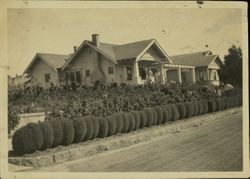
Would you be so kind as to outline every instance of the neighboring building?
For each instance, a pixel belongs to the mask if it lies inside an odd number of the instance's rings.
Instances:
[[[99,35],[94,33],[92,36],[92,41],[85,40],[79,47],[74,47],[74,54],[64,55],[37,53],[27,68],[24,73],[30,74],[32,76],[33,80],[43,86],[49,85],[52,81],[53,85],[58,85],[61,81],[81,83],[88,85],[92,85],[97,80],[106,83],[110,83],[114,82],[118,83],[137,84],[143,84],[149,81],[163,83],[166,81],[173,81],[189,83],[195,83],[196,76],[195,74],[195,70],[197,66],[191,63],[185,64],[172,62],[171,58],[167,54],[158,43],[155,39],[140,41],[121,45],[105,43],[100,42]],[[209,66],[217,65],[217,59],[214,64],[210,64]],[[173,57],[174,60],[178,58]]]
[[[211,84],[215,86],[219,86],[219,77],[218,72],[222,66],[223,64],[221,60],[218,55],[213,55],[211,51],[202,51],[204,52],[199,52],[187,54],[172,56],[170,57],[173,63],[179,65],[189,65],[195,67],[195,77],[196,81],[202,83]]]
[[[29,75],[32,76],[32,80],[36,83],[42,86],[50,85],[50,82],[58,86],[61,73],[61,68],[69,57],[69,55],[50,54],[44,53],[37,53],[31,62],[25,70],[24,73]]]
[[[27,77],[27,75],[22,75],[14,77],[10,77],[8,74],[8,83],[9,87],[21,86],[26,85],[26,86],[31,82],[31,78]]]

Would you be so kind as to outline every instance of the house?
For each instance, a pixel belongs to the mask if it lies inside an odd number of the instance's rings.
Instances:
[[[30,79],[27,75],[23,75],[12,77],[8,75],[8,85],[9,87],[20,86],[26,85],[27,86],[31,81],[31,77]]]
[[[223,63],[219,57],[218,55],[213,55],[211,51],[203,51],[201,52],[192,53],[188,54],[185,54],[173,56],[170,57],[173,63],[177,65],[187,65],[195,67],[195,77],[196,81],[205,84],[211,84],[215,86],[219,86],[220,83],[219,78],[218,72],[223,65]],[[181,76],[183,81],[187,80],[186,79],[185,76]]]
[[[61,68],[69,57],[69,55],[52,54],[44,53],[37,53],[30,63],[26,69],[25,68],[24,74],[30,74],[28,75],[32,76],[32,81],[36,84],[38,84],[45,87],[47,84],[48,86],[51,81],[54,85],[58,85],[61,74]]]
[[[57,85],[61,82],[70,82],[81,83],[87,85],[91,85],[97,81],[101,81],[105,83],[112,83],[143,84],[150,82],[164,83],[167,81],[174,81],[190,83],[195,83],[196,77],[196,71],[195,73],[196,66],[192,64],[181,63],[177,60],[175,64],[172,60],[155,39],[144,40],[121,45],[117,44],[104,43],[100,41],[100,36],[97,34],[93,34],[91,41],[86,40],[78,47],[74,46],[74,53],[67,55],[37,53],[29,65],[24,72],[31,75],[34,81],[43,86],[49,85],[51,83]],[[173,59],[176,60],[175,56]]]

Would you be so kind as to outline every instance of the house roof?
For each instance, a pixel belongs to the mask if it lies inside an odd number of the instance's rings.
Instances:
[[[219,58],[217,55],[212,55],[211,51],[203,51],[201,52],[197,52],[188,54],[184,54],[180,55],[170,56],[171,61],[172,59],[173,64],[182,65],[188,65],[198,67],[207,66],[214,60],[218,57]]]
[[[151,39],[147,40],[139,41],[121,45],[116,44],[104,43],[103,44],[102,41],[98,47],[94,45],[91,41],[86,41],[86,40],[79,46],[77,50],[69,59],[63,66],[62,69],[64,69],[74,58],[79,51],[86,45],[87,45],[96,50],[107,58],[111,60],[113,63],[117,64],[119,60],[128,59],[135,59],[138,57],[153,44],[157,44],[156,45],[162,53],[164,56],[168,57],[168,56],[163,50],[160,46],[155,39]]]
[[[71,56],[69,55],[54,54],[46,53],[37,53],[26,69],[25,69],[24,73],[28,73],[28,72],[31,68],[36,60],[40,59],[42,60],[52,68],[52,69],[57,70],[57,68],[61,68],[69,58]]]

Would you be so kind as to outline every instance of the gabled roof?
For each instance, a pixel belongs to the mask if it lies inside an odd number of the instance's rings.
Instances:
[[[182,65],[188,65],[198,67],[207,66],[211,63],[217,58],[220,58],[216,55],[212,55],[211,51],[203,51],[201,52],[197,52],[188,54],[184,54],[180,55],[170,56],[171,61],[172,59],[173,64]]]
[[[28,73],[28,72],[35,62],[36,60],[40,59],[50,66],[50,67],[56,71],[57,69],[62,67],[68,59],[69,59],[70,55],[52,54],[46,53],[37,53],[33,59],[25,70],[24,73]]]
[[[98,47],[94,45],[91,41],[86,41],[86,40],[79,46],[77,50],[69,59],[63,66],[62,69],[66,68],[66,67],[74,58],[77,54],[84,46],[88,46],[94,49],[103,55],[114,63],[117,64],[119,60],[128,59],[135,59],[141,56],[144,51],[151,47],[151,45],[155,44],[159,50],[163,55],[164,56],[169,59],[167,54],[166,53],[160,46],[155,39],[151,39],[147,40],[139,41],[121,45],[116,44],[102,43],[102,41]]]

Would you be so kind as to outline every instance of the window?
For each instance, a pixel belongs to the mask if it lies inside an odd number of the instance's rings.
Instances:
[[[75,73],[74,72],[70,72],[70,81],[73,81],[71,82],[75,81]]]
[[[139,75],[143,81],[144,79],[145,81],[147,74],[145,68],[140,67],[139,70]]]
[[[50,74],[45,74],[45,82],[49,82],[50,80]]]
[[[127,78],[125,79],[129,80],[132,80],[132,68],[130,67],[126,67]]]
[[[80,71],[76,71],[76,82],[81,83],[82,79],[82,75]]]
[[[111,67],[108,67],[108,74],[114,74],[114,70],[113,66],[109,66]]]
[[[88,77],[90,76],[90,70],[88,68],[85,72],[85,76]]]

